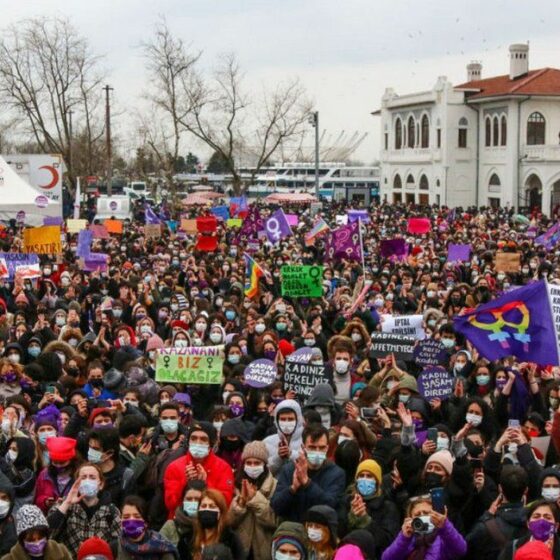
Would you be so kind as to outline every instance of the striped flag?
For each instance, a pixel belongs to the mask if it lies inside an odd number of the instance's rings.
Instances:
[[[320,235],[330,230],[328,225],[323,218],[320,218],[314,225],[310,231],[305,235],[305,246],[312,246],[316,238]]]
[[[244,290],[245,296],[251,299],[257,296],[259,291],[258,283],[260,278],[264,276],[264,272],[260,266],[246,253],[244,253],[246,269],[246,281]]]

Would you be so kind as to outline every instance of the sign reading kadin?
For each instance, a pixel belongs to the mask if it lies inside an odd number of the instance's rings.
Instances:
[[[156,382],[195,384],[218,384],[222,383],[223,355],[223,347],[189,347],[185,348],[170,348],[158,350],[156,361],[156,371],[155,378]]]
[[[437,366],[433,366],[424,369],[417,380],[420,394],[428,401],[438,398],[443,400],[448,398],[453,394],[454,379],[447,371],[445,368]]]
[[[323,266],[318,266],[303,265],[301,266],[284,266],[281,268],[282,282],[282,296],[299,297],[321,297],[323,292],[322,282],[323,276]]]

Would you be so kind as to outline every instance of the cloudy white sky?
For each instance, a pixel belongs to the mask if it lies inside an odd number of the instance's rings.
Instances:
[[[145,82],[142,57],[138,45],[149,37],[159,16],[164,14],[172,31],[203,52],[204,63],[210,67],[219,53],[235,51],[253,87],[297,76],[301,78],[321,115],[321,127],[334,136],[341,131],[368,133],[368,137],[356,152],[356,158],[369,163],[377,157],[379,145],[379,122],[369,113],[377,108],[385,87],[391,86],[401,93],[431,88],[439,75],[445,75],[455,83],[464,81],[466,64],[473,59],[483,61],[483,76],[508,73],[507,47],[510,43],[531,41],[530,67],[560,66],[560,2],[556,0],[533,0],[529,3],[517,0],[270,0],[31,0],[20,2],[0,0],[3,26],[26,17],[40,15],[66,15],[90,41],[94,51],[105,55],[105,62],[118,104],[125,111],[135,106]],[[123,131],[127,117],[124,113],[119,124]]]

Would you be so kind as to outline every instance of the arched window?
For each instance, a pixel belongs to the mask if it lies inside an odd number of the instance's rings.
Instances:
[[[459,120],[458,135],[458,148],[467,148],[467,143],[468,123],[467,118],[463,117]]]
[[[491,192],[500,192],[501,188],[501,182],[497,174],[495,173],[493,174],[492,174],[489,180],[489,184],[488,191]]]
[[[415,181],[413,176],[411,175],[413,174],[409,174],[407,177],[406,182],[406,188],[414,188]]]
[[[500,129],[501,127],[500,144],[502,146],[506,146],[507,142],[507,119],[505,115],[504,114],[501,118],[501,122]]]
[[[398,149],[397,150],[402,148],[402,123],[400,118],[397,118],[395,122],[395,149]]]
[[[396,189],[402,189],[402,182],[401,178],[399,174],[398,174],[394,177],[393,188]]]
[[[493,140],[492,145],[494,146],[498,146],[499,144],[499,120],[497,116],[494,116],[493,121]]]
[[[533,112],[529,117],[527,123],[527,145],[541,145],[545,144],[545,130],[546,124],[544,116],[539,112]]]
[[[429,146],[429,120],[427,115],[423,115],[421,122],[421,147],[424,148],[428,148]]]
[[[426,175],[423,174],[420,179],[419,185],[419,189],[422,190],[429,190],[429,183],[427,178]]]
[[[485,122],[485,146],[487,147],[491,146],[491,142],[492,130],[491,121],[490,117],[486,117]]]
[[[408,144],[407,144],[409,148],[414,148],[415,146],[415,122],[413,116],[410,116],[408,120]]]

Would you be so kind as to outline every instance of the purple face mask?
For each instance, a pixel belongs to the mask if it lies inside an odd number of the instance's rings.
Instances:
[[[17,376],[15,372],[11,371],[7,372],[5,372],[2,376],[2,378],[5,382],[10,383],[12,383],[16,381],[17,380]]]
[[[30,542],[24,541],[23,544],[25,550],[30,554],[28,555],[37,557],[42,556],[47,544],[47,537],[35,542]]]
[[[242,416],[244,412],[244,405],[232,404],[230,406],[230,410],[232,414],[233,417],[236,418]]]
[[[122,520],[122,531],[124,535],[130,538],[136,538],[140,537],[145,530],[146,525],[144,520],[132,519]]]
[[[264,351],[264,357],[270,360],[274,360],[276,357],[276,351],[272,350],[266,350],[268,351]]]
[[[507,383],[507,380],[505,379],[497,379],[495,382],[496,387],[500,390],[504,390],[503,389]]]
[[[424,426],[424,422],[422,419],[418,419],[414,418],[412,420],[414,427],[415,425],[415,430],[423,430]]]
[[[555,531],[555,527],[553,523],[545,519],[537,519],[539,520],[530,521],[528,525],[530,531],[534,539],[545,542],[553,535]]]

